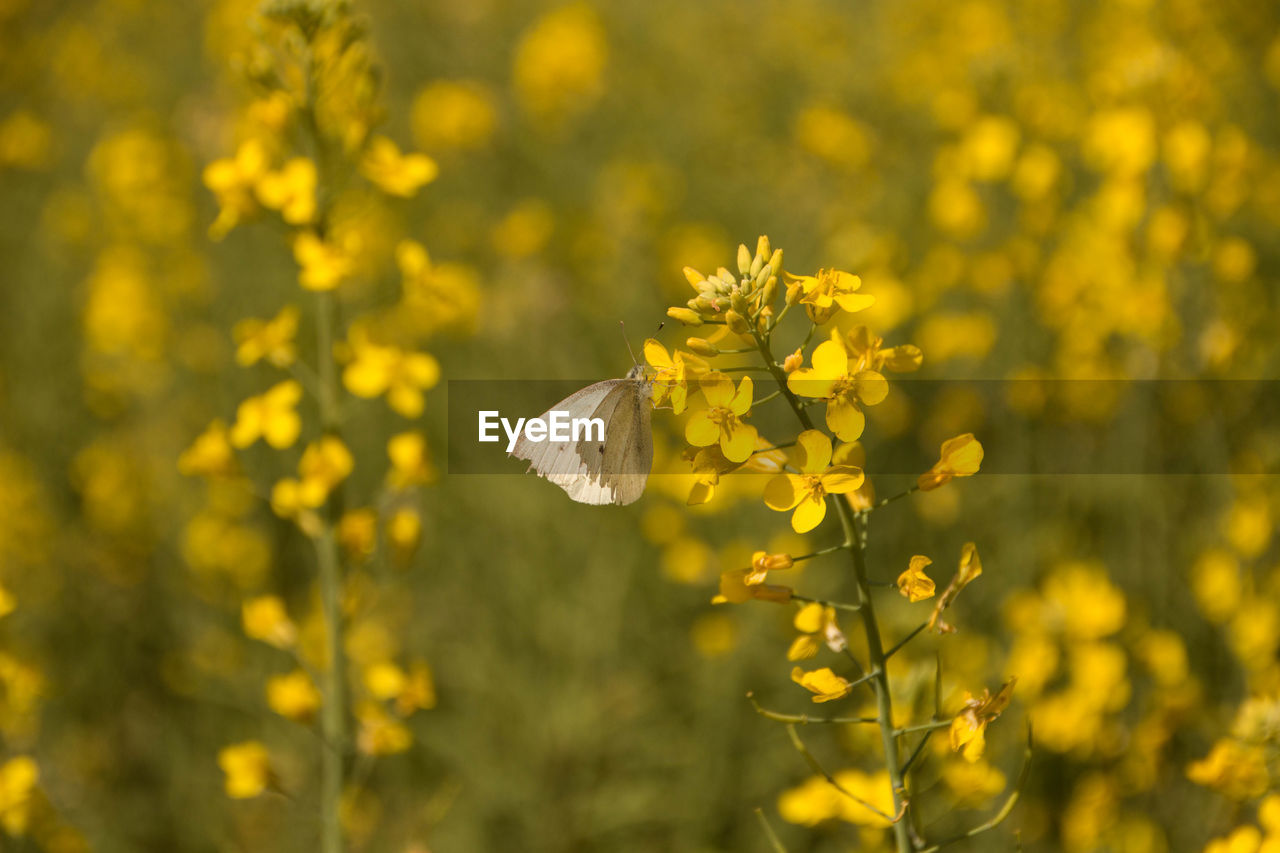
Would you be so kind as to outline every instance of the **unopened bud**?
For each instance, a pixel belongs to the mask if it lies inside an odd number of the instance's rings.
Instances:
[[[801,349],[797,347],[797,350],[785,357],[783,364],[783,371],[789,374],[800,368],[803,364],[803,354]]]
[[[752,260],[748,274],[752,279],[756,279],[764,265],[765,261],[764,257],[762,255],[756,254]]]
[[[753,561],[753,568],[758,571],[770,571],[790,569],[795,565],[791,555],[784,553],[768,554],[760,553]]]
[[[762,304],[770,307],[775,300],[777,295],[777,280],[776,276],[770,276],[764,284],[761,299]]]
[[[799,302],[803,296],[803,289],[801,285],[798,281],[793,281],[787,285],[786,292],[786,305],[793,306]]]
[[[739,244],[737,255],[737,263],[740,275],[747,276],[751,267],[752,257],[748,249],[745,244]]]
[[[750,327],[743,315],[732,309],[725,312],[724,317],[729,329],[736,334],[744,336],[750,335],[751,332]]]
[[[757,239],[756,250],[756,256],[763,258],[768,258],[771,254],[771,248],[769,239],[767,235],[762,235]]]
[[[670,307],[667,311],[667,316],[685,325],[692,326],[699,326],[703,323],[701,316],[695,311],[689,308],[675,307]]]
[[[777,249],[770,255],[769,263],[775,274],[780,273],[782,269],[783,257],[783,249]]]
[[[699,271],[689,266],[685,266],[682,271],[686,279],[690,285],[696,288],[706,279]]]
[[[734,311],[740,314],[745,315],[749,314],[750,310],[748,302],[746,298],[740,290],[736,289],[730,294],[730,304]]]
[[[696,354],[708,357],[716,357],[720,352],[718,348],[703,338],[697,337],[689,337],[686,341],[686,347]]]

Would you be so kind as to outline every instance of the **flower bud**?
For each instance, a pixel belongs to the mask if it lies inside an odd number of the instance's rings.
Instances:
[[[799,282],[792,282],[787,285],[786,294],[786,305],[791,306],[798,304],[803,295],[803,290]]]
[[[762,268],[763,268],[765,261],[762,255],[757,254],[753,258],[747,274],[753,279],[757,279]]]
[[[745,296],[739,289],[735,289],[731,294],[730,299],[730,304],[734,311],[745,316],[750,313],[750,306]]]
[[[742,276],[747,276],[751,267],[752,261],[752,257],[748,249],[745,244],[739,244],[737,255],[737,263],[739,271]]]
[[[736,334],[744,336],[750,335],[751,331],[750,327],[741,313],[731,309],[725,312],[725,320],[730,330]]]
[[[767,264],[763,264],[754,274],[754,282],[757,287],[763,286],[773,275],[773,269],[771,265]]]
[[[770,571],[790,569],[795,565],[791,555],[784,553],[767,554],[763,552],[757,552],[752,562],[753,568],[759,571]]]
[[[689,266],[685,266],[682,271],[686,279],[691,286],[698,288],[701,283],[707,279],[697,270]]]
[[[775,300],[777,295],[777,280],[776,276],[770,276],[764,284],[761,299],[761,303],[770,307]]]
[[[762,258],[769,257],[771,254],[771,248],[769,239],[767,235],[762,235],[757,239],[756,250],[756,255]]]
[[[794,352],[786,356],[783,363],[783,371],[789,374],[800,368],[803,364],[803,351],[798,347]]]
[[[698,326],[702,325],[702,318],[697,312],[688,308],[678,307],[670,307],[667,311],[667,316],[685,325],[692,326]]]
[[[699,355],[710,357],[718,356],[720,352],[718,348],[703,338],[697,337],[689,337],[686,341],[686,347],[690,350]]]
[[[775,274],[780,273],[782,269],[783,255],[783,250],[779,248],[772,252],[769,260],[769,264]]]

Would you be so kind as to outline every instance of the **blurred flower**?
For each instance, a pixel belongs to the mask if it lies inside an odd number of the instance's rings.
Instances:
[[[936,603],[928,624],[928,630],[936,630],[940,633],[950,633],[955,630],[952,626],[941,620],[941,614],[967,585],[982,574],[982,568],[975,544],[971,542],[964,544],[957,572]]]
[[[321,694],[305,671],[297,670],[290,673],[269,678],[266,685],[267,704],[274,711],[284,717],[298,721],[304,721],[312,719],[322,702]]]
[[[297,628],[289,617],[283,600],[276,596],[267,595],[245,601],[242,606],[242,622],[245,635],[281,649],[291,648],[297,640]]]
[[[374,702],[361,702],[356,706],[355,713],[358,724],[356,739],[357,748],[362,754],[379,756],[401,753],[409,749],[413,741],[411,733],[401,722],[392,718],[381,704]]]
[[[694,447],[704,447],[718,443],[726,459],[733,462],[743,462],[750,456],[756,445],[758,435],[756,429],[741,419],[749,412],[753,398],[753,384],[750,377],[743,377],[736,391],[730,378],[719,372],[712,372],[701,377],[699,384],[708,407],[693,414],[686,423],[686,438]]]
[[[370,399],[386,394],[388,403],[392,409],[405,417],[414,418],[421,415],[425,404],[423,392],[435,386],[440,376],[439,363],[430,354],[406,351],[394,346],[374,343],[362,327],[353,326],[349,334],[352,359],[343,371],[343,382],[348,391],[361,398]]]
[[[793,625],[800,634],[792,643],[787,652],[787,659],[793,661],[811,658],[817,654],[821,644],[825,643],[830,650],[837,653],[845,651],[848,647],[848,641],[838,624],[835,608],[815,602],[809,602],[799,610],[793,620]]]
[[[249,139],[241,144],[233,157],[216,160],[204,168],[203,179],[206,187],[214,193],[219,205],[219,215],[209,229],[210,236],[216,240],[220,239],[246,217],[257,211],[257,205],[254,199],[254,189],[260,179],[267,171],[267,151],[259,139]]]
[[[0,766],[0,826],[9,837],[21,837],[27,834],[33,796],[39,776],[39,769],[32,758],[25,756],[19,756],[10,759]]]
[[[391,469],[388,473],[388,482],[393,488],[402,489],[427,483],[434,479],[436,472],[432,464],[424,435],[419,432],[412,431],[396,434],[390,438],[387,445],[388,456],[391,463]]]
[[[312,222],[316,213],[316,196],[317,174],[315,164],[307,157],[297,157],[289,160],[277,171],[268,171],[258,177],[254,187],[258,201],[266,208],[280,211],[284,222],[295,225],[303,225]]]
[[[826,516],[826,495],[831,494],[843,494],[854,491],[862,485],[864,477],[861,469],[849,465],[829,466],[832,453],[831,440],[824,434],[815,430],[806,430],[797,437],[799,474],[782,473],[767,482],[764,493],[765,503],[772,509],[783,512],[794,509],[791,523],[794,530],[799,533],[807,532],[818,526]]]
[[[455,81],[441,80],[432,82],[419,92],[412,105],[411,126],[417,144],[428,149],[449,149],[470,150],[484,145],[493,134],[498,119],[493,94],[480,83],[473,81]]]
[[[351,256],[342,248],[322,239],[313,232],[306,231],[297,235],[293,244],[293,250],[296,262],[300,265],[299,282],[304,289],[323,292],[335,289],[353,270],[354,266]]]
[[[237,342],[236,361],[243,366],[250,366],[264,359],[275,367],[284,368],[293,364],[297,356],[295,341],[298,326],[299,312],[295,305],[286,305],[274,318],[268,321],[250,317],[237,323],[232,332]]]
[[[1259,746],[1242,743],[1233,739],[1223,738],[1215,743],[1208,756],[1189,765],[1186,772],[1189,780],[1218,791],[1228,797],[1237,800],[1255,799],[1266,793],[1269,783],[1269,777],[1265,750]]]
[[[178,469],[183,475],[220,476],[230,473],[234,468],[234,450],[230,442],[228,429],[224,421],[216,418],[193,442],[178,458]]]
[[[238,406],[235,424],[230,429],[228,437],[231,445],[237,448],[246,448],[262,438],[271,446],[277,449],[289,448],[296,442],[301,431],[301,419],[295,408],[302,397],[302,387],[296,380],[286,380],[272,387],[264,394],[246,399]]]
[[[753,599],[781,603],[789,601],[793,592],[790,587],[766,584],[768,571],[788,569],[793,566],[788,554],[769,554],[763,551],[758,551],[753,554],[751,567],[744,569],[731,569],[721,573],[719,594],[712,599],[712,604],[731,603],[742,603]]]
[[[218,763],[225,775],[225,791],[228,797],[235,799],[246,799],[256,797],[265,791],[272,779],[272,773],[269,755],[265,746],[257,741],[248,741],[223,747],[218,754]]]
[[[913,603],[933,597],[935,593],[935,582],[924,573],[925,567],[932,564],[932,560],[926,556],[916,555],[911,557],[908,569],[898,576],[897,585],[900,593]]]
[[[434,180],[438,174],[438,167],[433,159],[423,154],[412,154],[402,155],[394,142],[387,137],[377,136],[370,142],[361,164],[361,170],[368,179],[388,194],[403,197],[411,197],[424,185]]]
[[[875,302],[875,296],[857,293],[862,283],[860,277],[841,271],[820,269],[815,276],[795,276],[788,273],[784,277],[789,284],[800,288],[799,302],[804,305],[811,320],[819,324],[826,323],[839,309],[853,314],[869,307]]]
[[[327,435],[308,444],[299,462],[297,479],[288,478],[278,481],[272,491],[271,500],[273,509],[283,517],[292,517],[304,509],[314,509],[323,505],[334,488],[348,476],[354,467],[354,459],[344,443],[337,436]]]
[[[513,62],[513,80],[517,94],[526,110],[539,118],[558,119],[587,108],[602,92],[602,76],[609,56],[603,29],[593,9],[585,3],[573,3],[548,12],[525,31],[516,47]]]

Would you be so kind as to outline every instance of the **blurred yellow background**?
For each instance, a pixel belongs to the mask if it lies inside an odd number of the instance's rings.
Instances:
[[[943,438],[972,431],[1001,459],[1022,460],[1021,431],[1124,422],[1142,473],[1039,474],[1016,465],[884,509],[870,532],[871,576],[889,582],[919,553],[950,569],[965,540],[982,548],[986,574],[965,593],[956,635],[924,639],[892,663],[908,708],[942,661],[947,701],[1016,673],[1020,683],[979,764],[930,750],[923,816],[935,838],[982,822],[1013,788],[1030,720],[1037,744],[1020,803],[1003,826],[959,849],[1045,851],[1280,850],[1280,552],[1272,532],[1280,507],[1280,430],[1270,383],[1280,369],[1280,7],[1271,3],[754,0],[638,3],[361,0],[333,64],[355,81],[318,96],[397,144],[368,182],[320,193],[344,261],[338,316],[373,312],[434,359],[393,406],[352,391],[340,413],[353,464],[341,537],[351,572],[344,605],[355,750],[341,820],[354,851],[693,851],[770,849],[756,806],[790,851],[891,850],[884,827],[829,805],[781,726],[757,715],[744,695],[793,714],[814,709],[789,678],[790,613],[762,603],[712,607],[720,571],[747,564],[754,549],[799,553],[832,543],[791,533],[749,482],[687,510],[688,476],[659,477],[634,507],[587,508],[535,476],[450,474],[391,460],[404,480],[381,492],[389,437],[419,429],[438,467],[445,456],[447,379],[610,379],[630,367],[618,320],[634,346],[692,294],[680,268],[733,267],[736,247],[766,233],[796,274],[831,266],[857,273],[877,303],[856,317],[892,344],[916,343],[939,390],[925,409],[898,392],[868,413],[866,468],[887,496],[914,481],[876,456],[926,471]],[[267,74],[290,49],[252,1],[0,0],[0,850],[315,851],[319,835],[315,665],[325,635],[313,551],[272,487],[297,461],[259,443],[240,453],[242,479],[187,477],[178,464],[209,424],[287,377],[266,363],[238,366],[244,321],[300,304],[302,327],[319,321],[285,199],[236,202],[218,174],[244,167],[245,141],[294,114]],[[828,770],[876,771],[879,741],[864,725],[805,730]],[[840,567],[813,562],[794,581],[808,596],[848,595]],[[655,412],[659,464],[679,467],[681,421]],[[1163,380],[1198,380],[1133,417],[1131,389]],[[887,635],[905,634],[920,619],[890,591],[880,616]],[[998,380],[1015,428],[959,380]],[[340,332],[341,369],[378,353]],[[273,0],[263,8],[281,14],[343,4]],[[418,315],[403,300],[415,280],[434,302]],[[303,365],[325,349],[310,333],[297,344]],[[672,322],[658,337],[678,345],[687,334]],[[319,434],[305,402],[303,440]]]

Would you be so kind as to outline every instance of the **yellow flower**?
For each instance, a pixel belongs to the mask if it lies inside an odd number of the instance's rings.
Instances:
[[[203,180],[207,188],[214,193],[219,205],[219,215],[209,229],[210,236],[216,240],[221,239],[244,218],[257,210],[252,188],[266,171],[267,153],[262,143],[256,139],[249,139],[240,145],[233,157],[220,159],[211,163],[204,169]]]
[[[297,640],[297,628],[288,616],[283,600],[276,596],[269,595],[247,600],[242,605],[242,623],[245,635],[281,649],[291,648]]]
[[[810,658],[816,655],[823,641],[833,652],[842,653],[848,646],[847,639],[839,627],[834,608],[811,601],[798,611],[793,621],[793,625],[800,634],[793,642],[787,653],[787,659],[793,661]]]
[[[396,698],[396,710],[402,716],[407,716],[417,710],[426,710],[435,707],[437,700],[433,676],[430,667],[424,662],[418,661],[411,666],[407,679]]]
[[[379,661],[365,668],[364,675],[365,687],[373,697],[382,700],[387,700],[397,697],[402,691],[407,681],[407,676],[401,667],[393,662],[387,661]]]
[[[436,472],[429,455],[425,437],[420,433],[411,431],[395,435],[388,441],[387,450],[392,467],[388,474],[388,481],[395,489],[403,489],[411,486],[424,484],[434,479]]]
[[[718,372],[712,372],[701,378],[700,387],[709,408],[693,413],[686,426],[686,438],[694,447],[706,447],[718,443],[726,459],[733,462],[743,462],[751,455],[756,446],[758,434],[755,428],[743,422],[742,417],[748,413],[752,403],[753,385],[751,377],[744,377],[736,391],[730,378]]]
[[[522,105],[534,115],[546,119],[558,119],[585,108],[598,97],[603,88],[601,80],[609,56],[604,30],[595,11],[587,3],[575,2],[545,13],[522,34],[514,52],[512,75],[516,92]]]
[[[343,381],[348,391],[359,397],[370,399],[387,393],[387,401],[391,408],[405,417],[413,418],[421,414],[425,405],[423,392],[435,386],[440,376],[440,368],[435,358],[428,354],[406,351],[395,346],[375,344],[362,327],[354,326],[350,333],[350,342],[353,358],[344,370]]]
[[[720,593],[712,599],[712,604],[731,603],[741,603],[753,599],[781,603],[789,601],[793,592],[790,587],[766,584],[768,571],[789,569],[794,564],[788,554],[769,554],[763,551],[758,551],[753,554],[752,567],[744,569],[733,569],[722,572],[720,580]]]
[[[676,350],[670,355],[661,343],[651,338],[644,341],[643,352],[647,363],[657,371],[653,379],[653,390],[654,406],[659,405],[665,399],[670,400],[673,412],[678,415],[684,411],[687,401],[687,384],[695,372],[692,368],[699,366],[705,368],[705,362]],[[690,363],[686,366],[686,357]]]
[[[924,568],[932,564],[932,560],[925,556],[917,555],[911,557],[908,569],[901,574],[897,580],[898,590],[913,603],[930,598],[935,594],[935,582],[925,574]]]
[[[330,291],[336,288],[353,270],[353,262],[350,256],[341,248],[323,240],[314,233],[307,231],[296,236],[293,245],[293,250],[296,261],[301,268],[299,274],[299,283],[305,289],[319,292]]]
[[[856,441],[861,435],[866,421],[859,404],[874,405],[882,401],[888,393],[888,383],[882,375],[871,369],[850,370],[850,360],[838,332],[834,332],[831,339],[819,345],[812,354],[812,367],[797,369],[789,375],[787,384],[792,393],[811,398],[827,400],[826,411],[826,425],[844,442]]]
[[[256,182],[255,189],[258,200],[264,207],[280,211],[284,221],[289,224],[300,225],[311,223],[315,215],[317,175],[315,164],[309,158],[297,157],[286,162],[280,170],[264,173]]]
[[[232,447],[243,448],[250,446],[261,437],[271,446],[277,449],[287,448],[295,443],[301,431],[301,420],[295,408],[302,396],[302,386],[296,380],[287,380],[274,386],[264,394],[246,399],[238,406],[236,421],[228,434]]]
[[[378,518],[375,510],[366,507],[347,511],[341,517],[338,527],[338,540],[349,557],[356,561],[363,561],[372,556],[377,542],[377,530]]]
[[[359,722],[359,730],[357,736],[357,746],[360,752],[367,755],[389,755],[404,752],[412,745],[412,735],[402,723],[390,717],[385,708],[377,702],[361,702],[356,709],[356,716]]]
[[[267,704],[272,710],[284,717],[297,721],[305,721],[311,719],[319,708],[321,703],[321,695],[308,674],[302,670],[296,670],[290,673],[269,678],[266,685]]]
[[[815,694],[811,700],[817,704],[842,698],[852,692],[853,686],[849,681],[835,674],[829,667],[825,667],[807,672],[798,666],[792,669],[791,677],[793,681]]]
[[[392,546],[398,560],[403,561],[410,557],[420,541],[422,524],[419,512],[411,507],[401,507],[392,513],[387,523],[386,531],[388,540]]]
[[[221,419],[216,419],[195,439],[190,447],[183,451],[178,460],[178,469],[180,473],[189,476],[195,475],[216,476],[230,473],[234,467],[234,452],[230,442],[227,426]]]
[[[880,371],[884,369],[896,372],[913,372],[921,366],[924,355],[918,347],[908,344],[885,348],[881,337],[873,335],[866,325],[856,327],[849,332],[845,339],[846,350],[857,371],[865,370]]]
[[[936,489],[957,477],[971,476],[978,471],[983,458],[983,447],[970,432],[947,440],[941,447],[940,458],[930,471],[918,477],[918,487],[925,491]]]
[[[815,276],[796,276],[785,274],[787,282],[800,288],[799,302],[804,305],[811,320],[819,325],[825,323],[840,309],[851,313],[863,310],[871,306],[875,300],[874,296],[856,293],[862,285],[860,277],[843,271],[820,269]]]
[[[443,148],[462,149],[475,149],[486,143],[495,129],[497,116],[493,95],[482,84],[469,81],[452,81],[442,80],[431,83],[417,95],[412,105],[411,124],[414,137],[418,144],[432,150]]]
[[[225,775],[225,789],[227,796],[237,799],[253,798],[264,792],[272,779],[272,774],[269,755],[265,746],[257,741],[249,741],[225,747],[219,751],[217,761]]]
[[[275,367],[284,368],[294,363],[297,354],[294,339],[297,333],[299,314],[297,306],[287,305],[273,319],[266,321],[255,318],[244,319],[235,325],[233,334],[237,342],[236,361],[242,366],[250,366],[264,359]]]
[[[20,837],[26,834],[30,817],[32,795],[39,777],[39,768],[32,758],[25,756],[17,756],[0,765],[0,826],[9,837]]]
[[[402,197],[411,197],[424,185],[434,180],[438,174],[438,166],[433,159],[421,153],[402,155],[394,142],[387,137],[377,136],[369,144],[361,164],[363,174],[386,193]]]
[[[824,434],[815,430],[807,430],[798,436],[797,443],[799,449],[796,464],[800,470],[800,474],[782,473],[770,480],[764,490],[764,501],[772,509],[783,512],[793,510],[792,527],[797,533],[805,533],[817,527],[826,516],[826,495],[831,494],[843,494],[854,491],[862,485],[864,477],[861,469],[846,465],[829,466],[832,454],[831,440]]]
[[[962,589],[983,573],[981,562],[974,543],[970,542],[964,544],[957,573],[953,578],[937,602],[928,624],[928,630],[936,630],[940,633],[950,633],[954,631],[954,627],[941,620],[941,613],[951,604]]]
[[[310,507],[319,507],[333,489],[349,475],[353,468],[353,457],[341,440],[335,436],[327,435],[309,444],[304,451],[298,466],[300,484],[299,495],[302,505]]]
[[[1017,679],[1012,677],[993,697],[985,687],[981,696],[975,698],[966,690],[962,709],[953,720],[949,732],[952,751],[963,751],[964,758],[970,762],[979,761],[985,749],[985,731],[988,724],[1000,716],[1011,700],[1012,691]]]
[[[1260,797],[1268,790],[1269,778],[1265,751],[1261,747],[1229,739],[1221,739],[1215,743],[1208,756],[1187,766],[1187,777],[1192,781],[1220,792],[1230,798],[1243,801]]]

